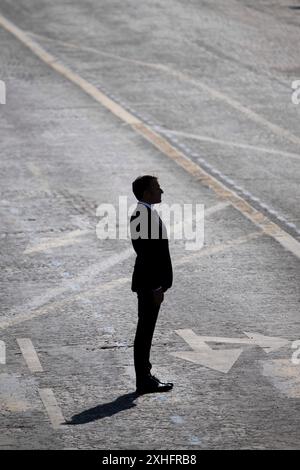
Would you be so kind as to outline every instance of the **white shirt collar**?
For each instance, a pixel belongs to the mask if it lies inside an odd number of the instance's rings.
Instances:
[[[142,201],[138,201],[138,203],[142,204],[148,207],[152,210],[153,210],[153,205],[149,204],[146,202]]]

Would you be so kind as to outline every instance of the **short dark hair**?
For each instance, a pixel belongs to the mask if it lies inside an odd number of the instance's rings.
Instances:
[[[137,178],[135,180],[132,184],[132,189],[135,196],[139,201],[143,197],[144,191],[148,189],[150,185],[153,180],[157,180],[157,177],[150,175],[142,175],[144,176],[140,176]]]

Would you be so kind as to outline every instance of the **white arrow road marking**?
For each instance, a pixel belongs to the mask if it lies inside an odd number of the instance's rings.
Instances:
[[[242,344],[256,346],[260,346],[267,353],[277,350],[291,342],[286,339],[274,337],[270,337],[257,333],[244,332],[249,338],[233,338],[206,336],[199,336],[189,329],[175,330],[175,332],[180,336],[192,347],[194,351],[186,351],[171,353],[173,356],[190,361],[221,372],[227,373],[229,371],[243,351],[243,349],[219,350],[214,350],[207,345],[206,342],[237,344]]]
[[[273,337],[265,336],[261,334],[257,333],[254,333],[244,332],[253,342],[255,344],[263,348],[266,353],[273,352],[290,343],[290,341],[286,339],[278,337]]]
[[[273,352],[290,343],[290,341],[286,339],[278,337],[273,337],[265,336],[261,334],[257,333],[244,332],[249,338],[230,338],[222,337],[202,336],[198,336],[202,341],[207,342],[236,344],[255,345],[259,346],[264,349],[265,353]],[[185,331],[183,330],[177,330],[180,331]]]
[[[197,351],[172,353],[171,354],[176,357],[187,360],[194,363],[202,365],[205,367],[219,371],[227,374],[243,351],[242,349],[227,350],[217,351],[212,349],[206,345],[201,349]]]
[[[209,347],[202,338],[198,336],[191,330],[176,330],[176,333],[180,335],[195,351],[171,353],[173,356],[190,361],[221,372],[226,373],[230,370],[240,355],[243,351],[243,349],[224,350],[214,350]]]

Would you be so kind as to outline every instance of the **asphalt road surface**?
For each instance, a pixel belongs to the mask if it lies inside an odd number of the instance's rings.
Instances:
[[[300,319],[299,315],[300,201],[300,104],[295,103],[292,83],[300,78],[299,44],[300,4],[294,0],[221,1],[138,0],[52,0],[0,0],[0,121],[1,143],[0,231],[1,263],[0,372],[1,424],[0,449],[297,449],[300,445]],[[204,204],[204,245],[196,250],[187,250],[185,240],[169,239],[174,269],[174,284],[162,305],[153,341],[152,354],[153,372],[162,380],[174,382],[174,389],[166,394],[134,395],[133,342],[137,318],[137,301],[130,288],[134,255],[129,238],[101,239],[97,230],[101,203],[118,207],[120,196],[128,196],[128,206],[135,202],[130,187],[134,178],[143,173],[157,174],[166,204]]]

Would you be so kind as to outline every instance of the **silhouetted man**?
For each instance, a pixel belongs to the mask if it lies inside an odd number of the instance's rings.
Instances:
[[[152,366],[150,362],[150,352],[153,335],[160,307],[164,297],[164,292],[171,287],[173,278],[172,267],[169,251],[168,239],[166,229],[157,212],[153,209],[153,205],[161,202],[162,191],[156,177],[147,175],[136,178],[132,185],[133,192],[138,201],[137,207],[131,217],[130,222],[132,244],[137,255],[132,278],[132,291],[137,292],[138,302],[138,321],[134,344],[134,363],[136,375],[136,388],[138,393],[162,392],[172,390],[173,383],[163,383],[150,373]]]

